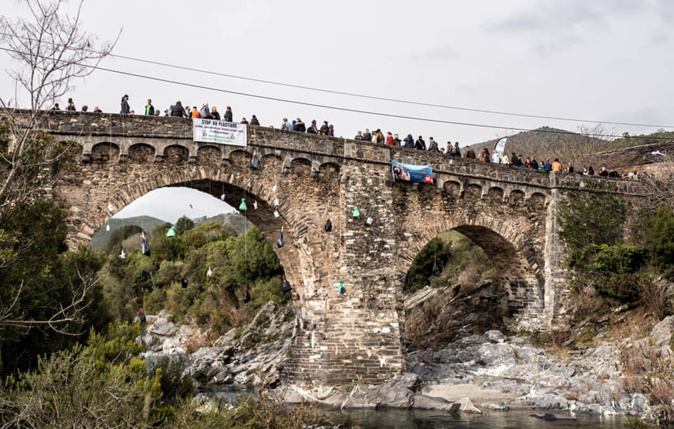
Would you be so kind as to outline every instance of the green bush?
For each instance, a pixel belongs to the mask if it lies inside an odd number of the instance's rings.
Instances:
[[[670,207],[663,206],[659,208],[655,217],[646,221],[645,241],[663,271],[667,271],[671,273],[671,270],[674,266],[674,213]]]

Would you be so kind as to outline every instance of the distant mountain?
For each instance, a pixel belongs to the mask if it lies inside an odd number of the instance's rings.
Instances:
[[[197,226],[208,223],[216,223],[223,226],[229,225],[236,230],[239,235],[244,232],[253,225],[249,222],[246,226],[247,221],[245,217],[237,213],[229,213],[225,214],[221,214],[211,217],[202,217],[193,219],[195,226]]]
[[[583,165],[587,159],[598,152],[614,148],[612,141],[593,136],[594,131],[587,134],[579,133],[545,126],[535,130],[518,133],[508,137],[505,152],[509,155],[514,152],[523,157],[523,162],[527,157],[536,158],[538,161],[559,158],[562,163],[571,163],[575,165]],[[492,153],[496,142],[500,139],[495,139],[470,145],[475,151],[478,156],[485,147]],[[596,134],[602,135],[601,129],[597,128]]]
[[[135,225],[140,227],[149,235],[155,226],[166,223],[166,221],[148,216],[138,216],[134,217],[121,219],[112,218],[92,236],[91,244],[94,249],[101,249],[105,247],[112,233],[119,228]],[[109,231],[107,231],[107,225],[110,225]]]

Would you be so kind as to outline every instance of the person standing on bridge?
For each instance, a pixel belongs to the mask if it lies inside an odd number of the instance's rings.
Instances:
[[[121,107],[120,114],[128,114],[130,113],[130,109],[128,101],[129,97],[129,96],[125,94],[122,98],[121,101]]]
[[[411,134],[407,134],[409,135],[404,139],[404,147],[407,148],[413,149],[414,147],[414,140]]]
[[[181,103],[181,101],[177,101],[176,103],[171,110],[171,116],[174,117],[178,117],[182,118],[186,117],[186,113]]]
[[[459,141],[455,142],[453,155],[457,157],[461,157],[461,152],[459,146]]]
[[[428,150],[434,153],[438,153],[439,151],[438,145],[436,141],[432,138],[434,137],[429,137],[429,148]]]
[[[216,120],[220,121],[221,119],[221,117],[215,106],[214,107],[213,105],[211,114],[213,119]]]
[[[283,118],[281,129],[287,131],[292,131],[293,129],[292,125],[288,120],[287,118]]]
[[[76,108],[72,98],[69,98],[68,100],[68,104],[66,108],[66,110],[71,111],[76,111]]]
[[[192,110],[191,111],[191,116],[193,119],[197,119],[201,117],[200,116],[199,111],[198,111],[196,106],[193,106]]]
[[[226,109],[223,120],[226,122],[233,122],[233,115],[232,110],[230,106],[227,106]]]
[[[154,116],[155,114],[155,110],[150,99],[147,100],[147,104],[145,107],[145,115],[148,116]]]
[[[252,115],[251,122],[250,120],[250,125],[260,126],[259,120],[257,119],[256,115]]]
[[[476,155],[474,149],[471,147],[467,147],[465,151],[465,158],[468,159],[475,159],[476,157]]]
[[[298,117],[294,125],[294,131],[303,133],[306,132],[306,127],[303,121],[299,118]]]
[[[560,159],[555,158],[553,163],[552,164],[552,171],[555,172],[562,172],[562,166],[560,161],[558,160]]]
[[[362,140],[364,141],[371,142],[372,140],[372,135],[367,127],[365,130],[365,132],[362,136]]]
[[[426,150],[426,145],[421,135],[420,135],[418,139],[416,140],[415,145],[415,149],[422,150]]]
[[[318,134],[318,130],[316,120],[312,120],[310,127],[306,130],[307,133],[316,134]]]
[[[321,135],[328,136],[329,134],[329,128],[328,121],[323,121],[323,123],[321,127],[320,126],[319,134]]]

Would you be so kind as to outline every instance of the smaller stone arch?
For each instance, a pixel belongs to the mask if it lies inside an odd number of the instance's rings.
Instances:
[[[229,160],[231,164],[236,165],[244,166],[249,169],[251,158],[252,160],[252,155],[250,152],[243,150],[233,150],[229,155]]]
[[[461,193],[461,185],[459,182],[455,181],[446,181],[443,186],[443,190],[449,195],[455,197],[459,197]]]
[[[260,170],[265,170],[267,169],[276,171],[281,172],[283,164],[283,160],[282,157],[274,153],[269,153],[271,154],[266,154],[261,157],[260,162]]]
[[[540,210],[545,208],[546,202],[546,198],[544,194],[538,192],[534,192],[530,197],[528,201],[528,205],[532,208],[536,210]]]
[[[311,172],[312,164],[310,160],[305,158],[294,158],[291,162],[290,167],[293,174],[304,177],[311,177]]]
[[[504,197],[504,191],[502,188],[498,187],[492,187],[488,189],[487,196],[490,201],[497,202],[502,202]]]
[[[198,148],[197,153],[197,163],[203,165],[205,164],[210,165],[219,165],[222,158],[222,151],[220,147],[210,145],[206,145]]]
[[[466,188],[464,195],[465,198],[474,199],[480,199],[482,195],[482,186],[477,184],[469,184]]]
[[[127,157],[129,163],[137,164],[153,162],[155,158],[155,148],[148,144],[142,143],[138,143],[130,146],[128,150],[128,159]]]
[[[514,190],[510,192],[509,200],[509,204],[517,206],[520,206],[524,204],[525,199],[525,195],[523,191],[519,190]]]
[[[107,142],[103,142],[95,144],[92,148],[91,155],[92,163],[97,164],[106,164],[112,162],[118,162],[120,155],[120,148],[118,144]]]
[[[319,176],[318,174],[319,179],[325,179],[330,180],[339,178],[341,169],[339,165],[335,163],[330,162],[327,162],[320,164],[319,169]]]
[[[179,164],[186,163],[189,158],[189,151],[186,147],[179,145],[171,145],[166,147],[164,151],[164,162],[172,164]]]

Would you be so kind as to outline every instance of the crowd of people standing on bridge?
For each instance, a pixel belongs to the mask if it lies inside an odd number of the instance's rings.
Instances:
[[[477,160],[489,163],[509,165],[547,172],[573,173],[606,177],[637,179],[649,177],[647,173],[632,172],[622,175],[615,171],[608,171],[603,167],[597,172],[590,166],[581,170],[576,168],[569,162],[565,167],[556,157],[552,162],[548,159],[539,161],[534,157],[524,158],[522,154],[518,155],[514,152],[509,156],[506,152],[501,155],[496,151],[491,152],[485,147],[478,153],[470,146],[464,147],[463,154],[458,142],[447,141],[446,147],[441,147],[431,136],[427,143],[421,135],[416,139],[410,134],[401,139],[398,134],[387,131],[385,135],[379,128],[373,131],[366,127],[364,131],[358,131],[353,140],[371,142],[377,144],[403,147],[411,149],[428,151],[448,156]],[[221,120],[227,122],[234,122],[232,108],[227,106],[222,117],[216,106],[210,107],[208,103],[203,103],[201,108],[184,106],[180,100],[163,111],[165,117]],[[314,118],[308,127],[300,118],[290,121],[284,117],[280,126],[282,130],[335,137],[334,125],[324,120],[320,128]],[[129,97],[126,93],[121,99],[120,106],[120,114],[136,114],[129,106]],[[162,116],[160,108],[156,110],[149,98],[144,108],[144,116]],[[244,116],[239,123],[259,126],[260,122],[254,113],[249,122]],[[66,110],[71,111],[77,110],[72,98],[68,98]],[[94,113],[104,113],[97,105],[93,110]],[[80,111],[87,112],[89,106],[83,105]],[[61,110],[56,102],[52,110]]]

